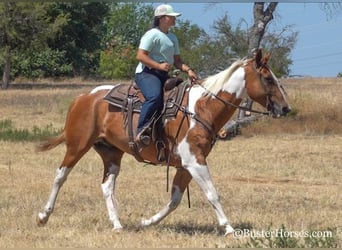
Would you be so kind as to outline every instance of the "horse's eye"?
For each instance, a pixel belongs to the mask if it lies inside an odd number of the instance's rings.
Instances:
[[[264,78],[267,83],[268,84],[273,85],[274,83],[274,79],[271,77],[266,77]]]

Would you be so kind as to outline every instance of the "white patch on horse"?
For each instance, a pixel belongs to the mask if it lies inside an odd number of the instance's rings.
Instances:
[[[222,208],[218,194],[214,186],[210,175],[208,166],[206,165],[199,164],[194,154],[190,150],[190,146],[187,140],[186,136],[179,145],[177,149],[179,154],[181,158],[183,167],[189,171],[194,180],[199,186],[205,194],[208,200],[213,207],[215,211],[220,225],[225,227],[225,234],[227,235],[235,231],[231,226]]]
[[[116,205],[116,201],[114,195],[115,180],[117,176],[118,175],[112,174],[110,174],[105,182],[101,184],[101,188],[104,196],[110,220],[113,224],[113,229],[116,230],[123,228],[120,222],[118,213]]]
[[[93,89],[90,93],[91,94],[93,94],[99,91],[104,90],[110,90],[115,86],[111,85],[102,85],[100,86],[99,86]]]
[[[234,72],[228,80],[228,81],[223,88],[223,90],[231,94],[236,94],[236,98],[243,98],[246,92],[245,87],[245,72],[244,68],[240,67]]]
[[[142,219],[141,224],[143,226],[148,226],[153,225],[158,223],[169,214],[174,210],[176,209],[180,202],[182,198],[182,194],[179,187],[176,185],[174,185],[173,188],[174,191],[173,191],[171,199],[169,203],[159,212],[150,218],[148,219]]]
[[[194,163],[196,163],[196,159],[195,155],[193,155],[190,151],[190,147],[188,142],[187,141],[187,135],[179,144],[177,148],[178,154],[181,158],[182,164],[182,166],[186,166],[190,165]]]
[[[205,89],[199,86],[194,86],[190,89],[189,96],[188,107],[188,111],[194,114],[195,114],[195,110],[196,102],[202,97],[204,92],[205,92]],[[190,126],[191,129],[195,124],[195,120],[193,119],[191,119]]]

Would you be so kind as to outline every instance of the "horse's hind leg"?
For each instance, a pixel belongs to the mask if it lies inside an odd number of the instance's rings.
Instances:
[[[181,201],[184,192],[187,186],[190,182],[192,178],[188,171],[182,168],[178,168],[174,178],[172,187],[171,198],[168,204],[160,211],[149,219],[143,219],[141,223],[143,227],[144,226],[147,226],[151,225],[156,224],[166,217],[169,214],[176,209]]]
[[[85,153],[89,150],[90,146],[86,146],[84,150],[77,150],[77,146],[73,147],[69,144],[67,146],[67,150],[63,161],[60,167],[56,171],[56,172],[50,195],[46,204],[42,211],[38,213],[37,220],[37,224],[41,226],[45,225],[48,221],[49,217],[53,212],[57,197],[60,189],[66,180],[69,174],[74,166]]]
[[[119,231],[123,228],[120,222],[116,204],[115,193],[115,183],[116,179],[119,174],[122,156],[123,152],[112,146],[104,143],[95,143],[94,148],[100,155],[103,161],[104,167],[103,179],[102,182],[101,187],[105,200],[109,216],[109,218],[113,225],[113,230]]]
[[[37,222],[38,225],[45,225],[47,222],[54,209],[55,203],[60,189],[67,178],[68,175],[72,169],[64,166],[62,166],[56,170],[55,178],[53,184],[51,192],[47,202],[43,210],[44,211],[42,211],[38,213]]]

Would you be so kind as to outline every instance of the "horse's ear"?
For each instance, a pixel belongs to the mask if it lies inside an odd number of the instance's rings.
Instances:
[[[255,60],[257,68],[260,68],[262,65],[262,51],[261,49],[257,49],[255,52]]]
[[[263,66],[264,64],[265,66],[271,57],[271,54],[273,53],[270,52],[268,53],[263,57],[262,62]]]

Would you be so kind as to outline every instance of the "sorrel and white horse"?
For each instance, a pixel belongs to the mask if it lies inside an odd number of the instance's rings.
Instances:
[[[217,134],[221,128],[230,118],[246,94],[252,99],[263,106],[275,117],[286,115],[291,110],[283,88],[267,64],[270,55],[264,57],[259,49],[254,58],[236,61],[227,69],[204,80],[201,85],[194,85],[186,91],[183,103],[184,107],[178,113],[175,119],[165,120],[164,126],[166,136],[175,146],[173,151],[169,151],[170,159],[169,164],[177,168],[173,181],[170,201],[164,208],[150,218],[141,220],[142,227],[158,223],[170,213],[177,208],[182,198],[184,191],[192,179],[198,184],[213,207],[217,215],[219,225],[225,227],[225,233],[229,234],[234,231],[229,222],[220,203],[218,194],[211,179],[206,159],[211,150]],[[100,86],[88,93],[75,98],[68,111],[64,130],[61,135],[49,139],[38,146],[38,150],[42,151],[51,149],[63,142],[67,145],[64,159],[57,169],[50,196],[43,210],[38,214],[37,222],[40,226],[46,224],[54,208],[58,193],[74,166],[90,148],[94,148],[102,158],[104,166],[104,173],[101,186],[104,196],[110,219],[113,225],[113,229],[118,231],[122,229],[115,201],[115,181],[120,172],[121,162],[124,152],[133,154],[128,144],[129,140],[123,124],[123,114],[121,109],[114,107],[102,99],[113,86]],[[145,160],[158,164],[156,157],[156,149],[153,144],[142,149],[140,155]],[[137,113],[134,121],[137,122]]]

